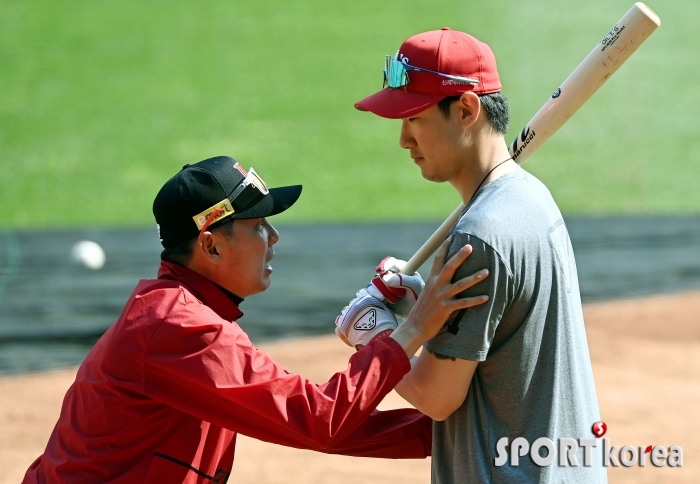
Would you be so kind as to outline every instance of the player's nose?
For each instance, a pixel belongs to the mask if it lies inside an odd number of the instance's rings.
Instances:
[[[412,135],[410,131],[410,127],[408,119],[402,119],[401,132],[400,130],[399,144],[401,148],[407,149],[415,148],[416,144],[415,139]]]

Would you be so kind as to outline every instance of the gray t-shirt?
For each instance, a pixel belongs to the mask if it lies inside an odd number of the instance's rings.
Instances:
[[[602,441],[593,450],[593,466],[584,467],[582,447],[577,454],[579,467],[560,467],[558,449],[553,463],[545,467],[537,466],[528,455],[519,458],[519,466],[495,465],[498,439],[524,437],[531,444],[541,437],[548,437],[558,447],[560,438],[594,438],[592,426],[600,417],[584,326],[575,261],[568,233],[560,212],[546,187],[537,178],[518,168],[480,189],[451,232],[453,236],[449,257],[467,243],[473,245],[473,253],[457,271],[455,281],[486,267],[491,272],[487,279],[466,291],[462,295],[489,294],[490,300],[485,304],[455,313],[437,336],[426,344],[427,349],[441,355],[479,362],[463,405],[443,422],[434,422],[433,432],[432,482],[436,484],[455,483],[607,483],[602,454]]]

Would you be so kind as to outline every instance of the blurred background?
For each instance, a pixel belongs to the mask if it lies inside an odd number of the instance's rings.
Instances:
[[[338,2],[125,0],[85,1],[0,0],[0,376],[78,364],[97,338],[115,321],[138,279],[156,276],[160,250],[150,204],[161,185],[185,164],[225,153],[262,174],[270,186],[303,183],[305,192],[293,209],[273,218],[281,233],[271,290],[244,303],[242,325],[256,342],[295,336],[332,333],[334,316],[369,278],[377,262],[387,254],[408,258],[460,201],[451,186],[426,182],[398,142],[399,123],[354,110],[353,103],[381,88],[384,54],[393,54],[409,35],[446,26],[473,34],[493,47],[511,112],[511,139],[632,4],[629,0],[541,0],[473,2],[404,0]],[[583,298],[586,302],[700,289],[700,147],[697,79],[700,72],[700,3],[694,0],[651,2],[663,25],[591,100],[523,167],[546,183],[565,216],[576,254]],[[96,241],[101,250],[76,253],[77,242]]]
[[[0,374],[78,363],[95,340],[115,320],[138,278],[155,276],[160,251],[150,204],[161,185],[184,165],[223,153],[257,169],[271,186],[302,183],[305,191],[294,209],[274,218],[282,233],[272,290],[246,303],[243,324],[255,340],[329,332],[334,315],[370,275],[375,263],[388,253],[408,258],[460,200],[450,185],[427,183],[398,142],[399,122],[356,111],[352,104],[382,87],[383,55],[395,52],[405,38],[418,32],[447,26],[470,32],[493,46],[511,112],[511,139],[629,7],[629,0],[565,1],[488,2],[420,1],[351,2],[155,1],[0,1],[0,6],[0,214]],[[700,3],[681,0],[652,5],[662,19],[662,27],[569,122],[524,166],[548,185],[566,218],[576,250],[584,301],[700,287],[700,189],[698,93],[694,80],[700,72],[700,32],[696,24]],[[81,240],[98,241],[106,254],[70,254]],[[98,270],[86,269],[87,257],[97,257]],[[328,282],[328,272],[343,270]]]

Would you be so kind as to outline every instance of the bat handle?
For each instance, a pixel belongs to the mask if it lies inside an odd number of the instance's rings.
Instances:
[[[454,211],[416,252],[407,263],[401,272],[403,274],[414,274],[423,263],[438,249],[445,239],[451,227],[457,223],[465,206],[462,202]]]

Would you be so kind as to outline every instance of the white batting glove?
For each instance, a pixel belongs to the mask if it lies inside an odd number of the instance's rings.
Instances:
[[[386,303],[387,307],[398,317],[405,319],[408,315],[415,304],[425,284],[418,272],[412,275],[399,274],[407,262],[393,257],[387,257],[380,262],[375,270],[377,274],[371,281],[371,287],[368,287],[368,292],[382,301]]]
[[[371,295],[365,288],[356,293],[355,297],[336,319],[336,334],[347,344],[352,347],[364,346],[380,335],[385,336],[398,327],[398,322],[393,314],[382,301]]]

